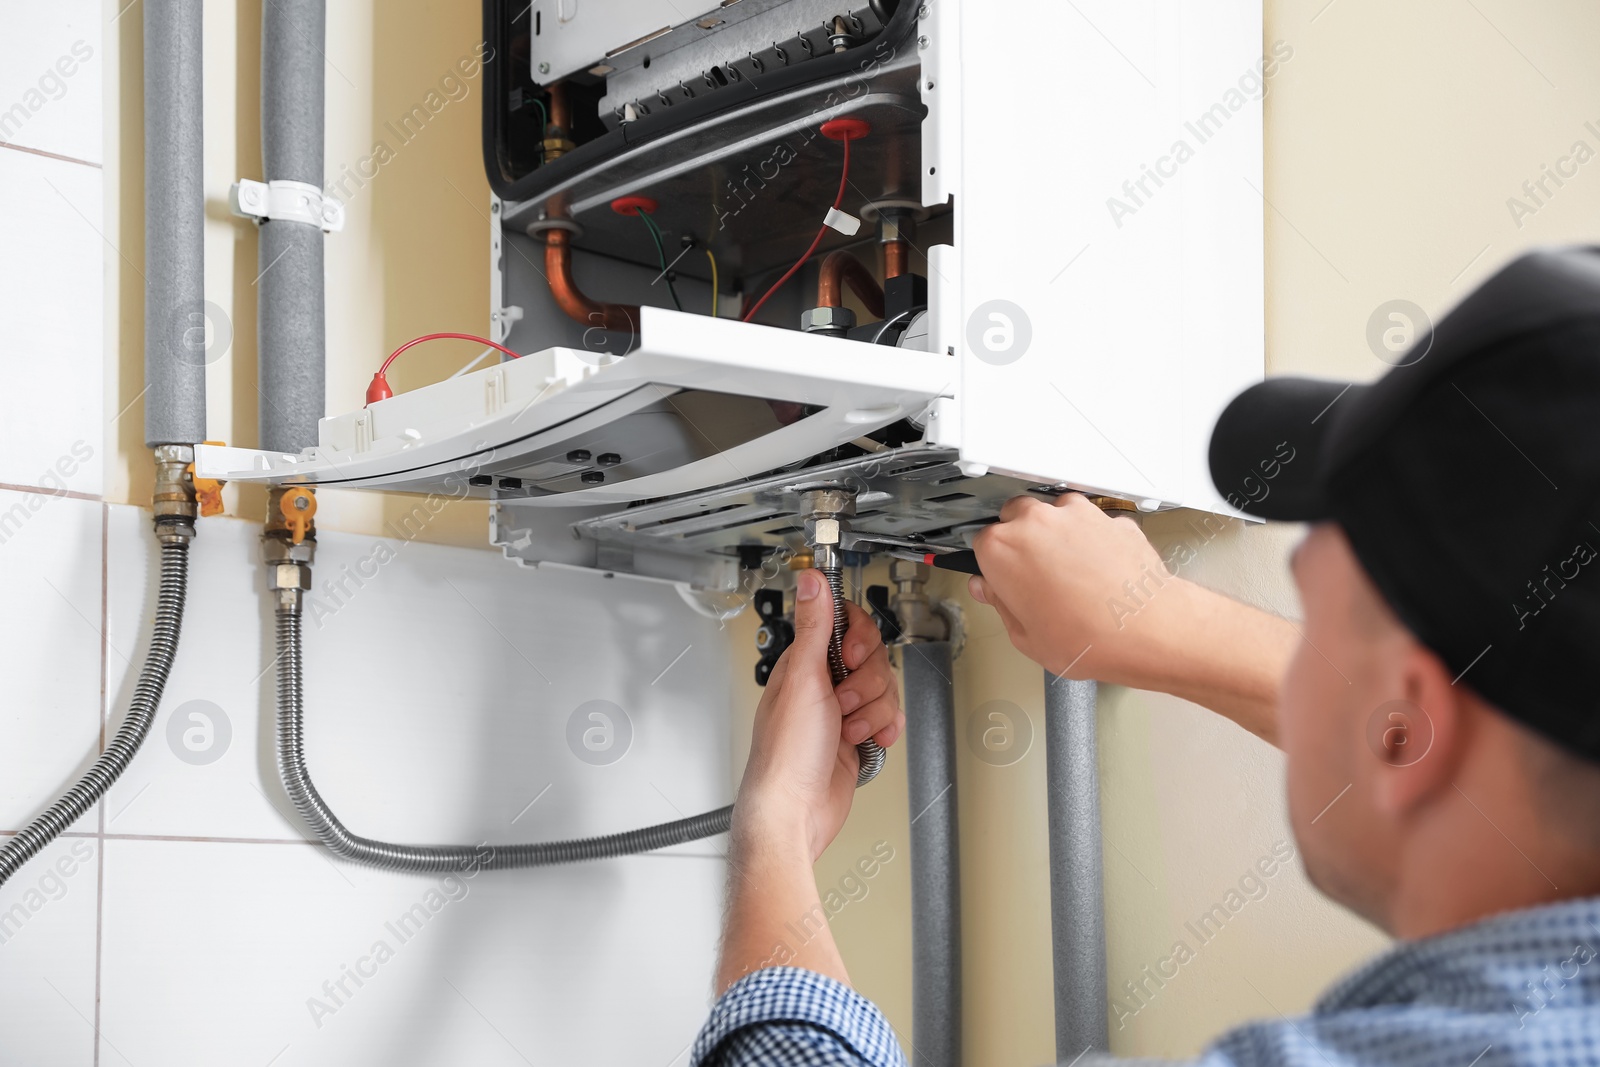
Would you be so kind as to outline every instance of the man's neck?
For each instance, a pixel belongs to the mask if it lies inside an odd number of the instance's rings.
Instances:
[[[1397,888],[1390,899],[1384,926],[1397,938],[1411,940],[1446,932],[1502,913],[1575,898],[1600,895],[1600,857],[1518,817],[1513,807],[1494,805],[1492,796],[1471,796],[1458,790],[1454,805],[1440,816],[1440,824],[1414,835],[1411,846],[1404,851]]]

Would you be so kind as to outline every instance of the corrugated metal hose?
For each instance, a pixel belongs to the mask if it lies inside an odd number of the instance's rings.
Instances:
[[[152,639],[125,719],[105,751],[70,790],[0,849],[0,884],[92,808],[123,773],[149,733],[178,648],[186,592],[189,545],[187,541],[162,543],[158,600]]]
[[[276,613],[278,700],[278,761],[281,780],[297,811],[319,840],[335,854],[358,863],[396,871],[441,872],[465,869],[511,869],[596,860],[651,851],[727,832],[731,821],[732,805],[676,821],[603,836],[526,844],[464,846],[450,845],[424,846],[385,842],[354,834],[341,823],[318,793],[307,771],[304,744],[300,608],[279,606]]]
[[[830,587],[833,603],[833,623],[828,652],[828,659],[833,683],[836,687],[851,675],[845,664],[843,656],[843,640],[848,628],[848,617],[846,612],[842,568],[835,566],[819,567]],[[870,738],[857,745],[859,760],[857,789],[872,781],[882,769],[886,760],[886,751]]]

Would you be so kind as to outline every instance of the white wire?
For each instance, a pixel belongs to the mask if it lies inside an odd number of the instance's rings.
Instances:
[[[470,371],[480,363],[487,356],[499,350],[492,348],[485,348],[482,352],[470,362],[460,368],[450,376],[452,378],[460,376]]]

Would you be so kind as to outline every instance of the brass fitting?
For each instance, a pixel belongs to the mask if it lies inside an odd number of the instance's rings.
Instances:
[[[925,564],[909,560],[893,559],[890,563],[889,576],[895,587],[890,603],[895,613],[901,633],[902,644],[951,640],[951,627],[949,619],[935,607],[927,592],[927,585],[932,568]]]
[[[568,152],[573,151],[577,146],[575,142],[565,136],[545,137],[542,142],[545,163],[552,162]]]
[[[1142,524],[1142,516],[1134,502],[1125,499],[1100,495],[1089,495],[1088,500],[1097,506],[1107,515],[1113,517],[1128,517]]]
[[[153,499],[154,520],[158,539],[164,543],[186,542],[194,537],[198,510],[192,471],[195,450],[190,444],[157,445],[153,449],[156,471]]]
[[[261,540],[263,562],[266,568],[267,586],[279,607],[299,607],[304,593],[312,589],[312,566],[314,562],[316,543],[313,517],[316,510],[314,491],[307,487],[273,487],[269,493],[267,522]]]

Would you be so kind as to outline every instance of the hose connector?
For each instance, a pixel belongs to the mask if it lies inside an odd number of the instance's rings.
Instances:
[[[299,610],[304,594],[312,588],[312,573],[316,544],[313,516],[316,509],[313,491],[305,487],[275,487],[269,494],[267,524],[262,536],[262,558],[266,569],[268,590],[273,594],[275,608]]]
[[[812,549],[814,567],[825,571],[838,570],[842,565],[840,551],[847,520],[855,512],[855,494],[853,490],[838,488],[823,488],[805,491],[801,495],[801,508],[804,514],[804,530],[807,543]]]
[[[187,543],[195,536],[198,507],[193,479],[194,447],[187,444],[156,445],[153,449],[156,471],[153,501],[155,533],[162,544]]]

